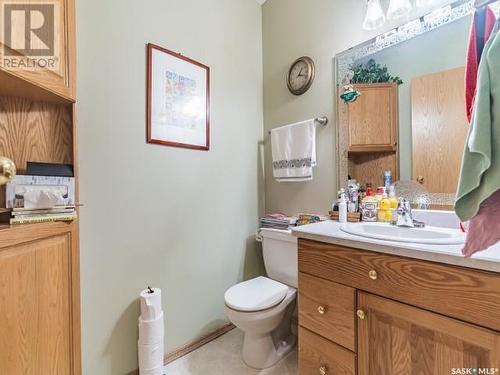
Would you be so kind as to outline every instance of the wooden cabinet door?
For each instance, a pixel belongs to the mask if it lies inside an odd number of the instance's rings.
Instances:
[[[468,126],[464,104],[464,79],[465,69],[461,67],[446,71],[432,74],[413,79],[411,83],[412,137],[412,169],[413,179],[422,184],[428,192],[455,194],[457,188],[463,153],[468,131]]]
[[[28,81],[37,86],[41,87],[67,99],[73,100],[75,96],[74,90],[75,42],[75,7],[74,0],[52,0],[45,2],[38,0],[24,0],[21,5],[4,0],[0,0],[0,14],[2,27],[5,20],[12,23],[11,30],[12,37],[5,36],[0,42],[0,54],[3,58],[0,64],[0,69]],[[38,51],[49,51],[47,56],[37,56],[46,53]],[[31,21],[33,32],[28,28]]]
[[[348,104],[348,126],[349,144],[348,151],[354,152],[373,151],[396,151],[397,147],[398,127],[398,88],[397,84],[356,84],[355,87],[362,95],[354,102]]]
[[[70,234],[65,234],[17,246],[0,250],[0,374],[49,375],[72,375],[70,301]]]
[[[430,312],[369,294],[360,291],[358,298],[358,366],[359,375],[405,375],[409,374],[430,375],[446,375],[456,373],[482,373],[478,372],[453,372],[455,369],[500,369],[500,335],[496,332],[481,328]],[[486,374],[496,374],[495,370],[489,370]]]

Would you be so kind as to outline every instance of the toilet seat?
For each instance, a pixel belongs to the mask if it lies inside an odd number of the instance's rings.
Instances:
[[[228,307],[235,310],[245,312],[255,312],[269,309],[281,303],[285,298],[289,289],[286,285],[265,277],[256,277],[258,278],[243,282],[232,287],[225,293],[225,302]]]

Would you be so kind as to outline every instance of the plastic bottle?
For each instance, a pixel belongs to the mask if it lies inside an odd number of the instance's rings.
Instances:
[[[395,186],[393,185],[392,184],[389,188],[389,194],[390,208],[393,209],[397,209],[399,201],[396,195]]]
[[[379,208],[377,216],[378,217],[378,221],[383,222],[390,222],[392,219],[391,203],[386,192],[386,190],[384,187],[382,195],[382,198],[379,203]]]
[[[346,223],[347,221],[347,200],[346,202],[345,192],[341,194],[341,197],[339,201],[339,222],[342,223]]]
[[[362,202],[362,220],[366,222],[373,222],[377,221],[377,217],[378,203],[377,199],[373,195],[371,187],[367,187],[366,195]]]
[[[392,173],[390,170],[388,170],[384,172],[384,176],[383,181],[384,179],[384,185],[386,188],[387,189],[393,184]]]

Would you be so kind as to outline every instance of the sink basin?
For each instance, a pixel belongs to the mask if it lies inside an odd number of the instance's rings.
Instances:
[[[441,245],[464,244],[466,235],[459,230],[435,227],[415,228],[410,228],[398,227],[385,223],[349,223],[342,226],[341,230],[346,233],[363,237],[381,240],[421,244],[432,244]]]

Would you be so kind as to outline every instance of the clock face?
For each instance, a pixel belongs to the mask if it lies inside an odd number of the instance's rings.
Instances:
[[[310,87],[314,79],[315,71],[314,62],[308,57],[301,57],[293,63],[289,71],[287,83],[288,87],[292,94],[296,95],[300,95],[306,92]]]

